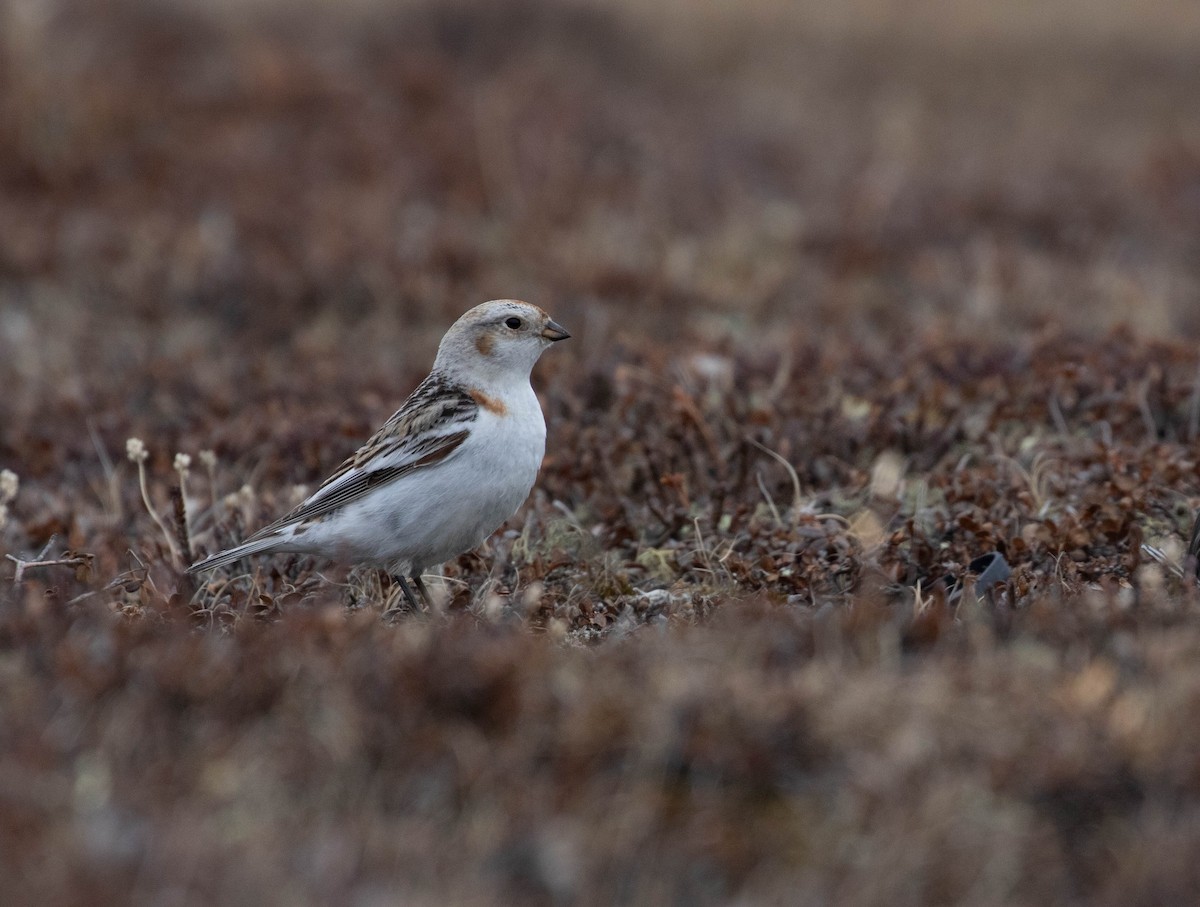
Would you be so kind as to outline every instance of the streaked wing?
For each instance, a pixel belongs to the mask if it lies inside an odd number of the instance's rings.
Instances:
[[[396,413],[388,419],[376,434],[330,476],[315,493],[287,515],[250,536],[247,542],[263,537],[289,525],[320,518],[360,498],[373,489],[414,471],[442,462],[453,454],[469,436],[470,424],[477,418],[479,406],[464,388],[433,372],[419,385]]]

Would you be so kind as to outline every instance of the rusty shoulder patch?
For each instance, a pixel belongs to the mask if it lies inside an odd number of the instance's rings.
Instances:
[[[507,408],[503,402],[496,398],[487,395],[475,388],[469,388],[468,392],[471,398],[482,408],[498,416],[505,416],[507,413]]]

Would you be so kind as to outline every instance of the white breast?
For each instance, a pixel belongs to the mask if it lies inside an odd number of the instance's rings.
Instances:
[[[502,399],[506,412],[502,415],[481,407],[466,442],[447,460],[402,477],[349,506],[310,531],[326,546],[338,549],[345,560],[375,562],[406,574],[423,571],[477,546],[515,512],[529,495],[544,456],[546,428],[542,411],[529,384]]]

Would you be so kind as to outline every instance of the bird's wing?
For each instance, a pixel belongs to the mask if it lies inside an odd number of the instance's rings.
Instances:
[[[479,405],[463,387],[433,372],[410,396],[396,413],[312,495],[287,515],[250,536],[248,542],[269,536],[286,527],[325,516],[360,498],[371,490],[407,474],[445,461],[457,451],[466,439],[479,412]]]

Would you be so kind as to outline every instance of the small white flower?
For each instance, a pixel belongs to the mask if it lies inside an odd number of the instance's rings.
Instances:
[[[189,454],[179,452],[175,456],[173,466],[174,470],[182,474],[186,474],[191,466],[191,458]]]
[[[136,437],[132,437],[126,440],[126,451],[127,457],[131,462],[138,463],[144,462],[148,458],[148,453],[142,440]]]
[[[237,491],[226,494],[222,500],[223,506],[227,509],[241,509],[245,510],[253,506],[256,496],[253,488],[248,484],[243,484]]]
[[[425,598],[421,573],[479,544],[516,511],[532,489],[545,449],[545,420],[530,381],[530,372],[545,348],[570,335],[538,307],[515,300],[495,300],[473,308],[458,319],[441,341],[432,371],[381,429],[310,496],[288,515],[253,534],[244,543],[192,565],[192,571],[218,567],[255,553],[306,552],[350,562],[382,564],[397,577],[411,604],[416,605],[406,579],[412,579]]]
[[[214,451],[208,449],[200,451],[198,456],[201,463],[206,469],[211,470],[215,468],[217,459]]]

